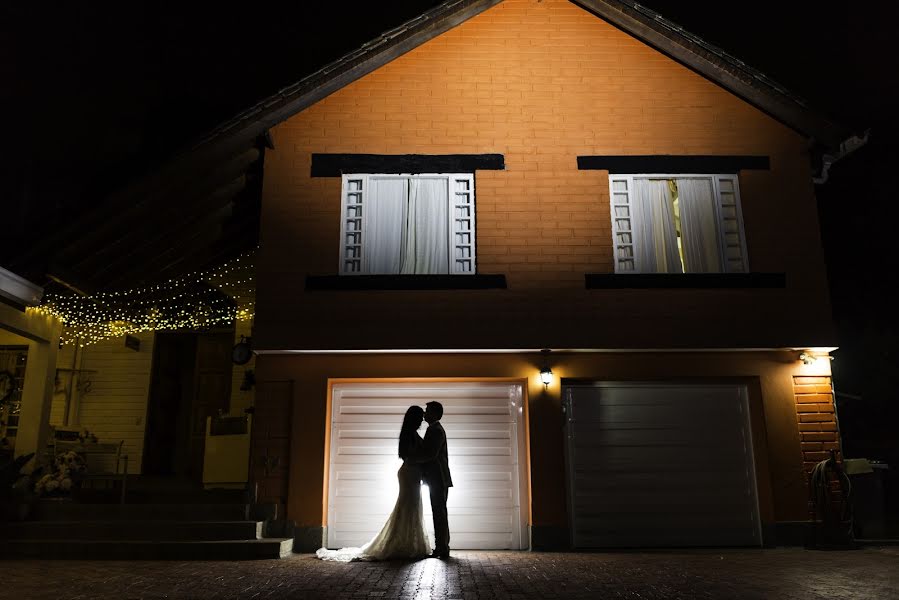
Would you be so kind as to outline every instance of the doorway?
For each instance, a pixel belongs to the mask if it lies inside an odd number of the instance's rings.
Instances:
[[[202,476],[207,417],[228,411],[232,378],[231,349],[234,343],[234,331],[230,329],[205,332],[160,332],[156,335],[146,428],[142,470],[143,475],[181,478],[200,483]]]

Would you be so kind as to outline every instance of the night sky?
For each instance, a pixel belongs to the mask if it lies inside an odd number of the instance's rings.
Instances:
[[[85,209],[107,193],[220,122],[382,32],[438,4],[434,0],[355,3],[293,3],[255,2],[233,9],[222,3],[79,2],[5,2],[0,10],[1,96],[5,119],[2,165],[4,216],[9,216],[6,231],[15,244],[28,244],[28,223],[41,213],[52,221]],[[898,281],[893,269],[899,257],[892,242],[897,215],[895,186],[888,176],[896,170],[896,146],[899,60],[891,29],[899,20],[898,3],[832,3],[840,9],[823,9],[824,3],[771,1],[729,3],[732,13],[721,12],[720,3],[662,0],[647,0],[644,4],[772,77],[825,113],[859,131],[871,128],[870,144],[831,168],[831,181],[817,189],[835,316],[839,327],[841,347],[833,364],[837,392],[863,397],[863,401],[838,396],[845,434],[863,440],[870,437],[897,439],[884,423],[895,422],[896,329],[891,322],[893,303],[889,288]],[[847,440],[847,455],[853,442],[864,453],[864,443]]]

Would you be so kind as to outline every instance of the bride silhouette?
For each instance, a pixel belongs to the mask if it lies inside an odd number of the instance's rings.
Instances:
[[[404,461],[397,474],[399,482],[399,494],[393,510],[379,533],[367,543],[360,547],[350,547],[333,550],[322,548],[316,551],[316,556],[323,560],[343,562],[358,561],[375,561],[393,559],[417,559],[429,556],[430,546],[425,527],[421,494],[421,468],[423,440],[417,433],[424,419],[424,409],[414,405],[408,408],[404,417],[398,444],[398,455]]]

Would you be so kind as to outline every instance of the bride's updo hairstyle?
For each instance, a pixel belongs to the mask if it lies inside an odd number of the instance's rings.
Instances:
[[[409,454],[418,438],[417,431],[423,421],[424,411],[420,406],[412,405],[406,411],[399,437],[398,454],[401,459],[405,459]]]

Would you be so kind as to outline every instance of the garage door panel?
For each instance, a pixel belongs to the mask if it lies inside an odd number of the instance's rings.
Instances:
[[[571,427],[571,434],[579,440],[579,445],[595,445],[599,446],[620,445],[662,445],[666,444],[716,446],[727,440],[732,433],[727,433],[720,430],[708,431],[702,427],[678,426],[674,424],[666,426],[648,427],[635,425],[627,428],[603,426],[591,422],[585,423],[578,422]],[[738,425],[740,420],[735,420],[734,425]]]
[[[361,454],[351,454],[335,455],[332,464],[341,466],[342,469],[353,469],[360,467],[366,470],[393,470],[389,477],[394,480],[396,479],[396,471],[401,463],[394,450],[394,454],[367,455]],[[516,456],[507,454],[493,454],[481,456],[472,455],[464,456],[455,456],[450,459],[449,465],[455,482],[457,471],[461,472],[471,469],[479,470],[507,468],[512,469],[516,468]]]
[[[366,542],[380,529],[395,504],[398,488],[396,473],[402,463],[397,456],[397,440],[403,415],[410,404],[422,405],[436,399],[445,405],[442,421],[446,434],[454,485],[449,494],[448,509],[453,548],[516,549],[528,544],[520,497],[522,482],[520,457],[523,447],[521,428],[521,388],[517,384],[340,384],[333,389],[328,523],[328,543],[329,547],[356,546]],[[432,528],[427,487],[421,492],[428,526]],[[419,433],[425,435],[424,425]]]
[[[633,532],[668,531],[714,530],[720,528],[725,528],[736,531],[740,527],[734,527],[733,520],[721,515],[710,515],[694,512],[659,513],[652,515],[645,515],[635,512],[627,513],[610,510],[584,522],[590,526],[591,533],[596,533],[600,531],[615,531],[621,533]]]
[[[719,517],[725,520],[733,518],[728,514],[720,515],[713,509],[716,504],[726,502],[735,510],[741,508],[752,508],[752,501],[735,502],[724,492],[711,497],[697,491],[697,492],[678,494],[666,494],[664,499],[660,499],[658,494],[644,493],[640,494],[634,493],[628,494],[626,498],[617,498],[606,495],[579,498],[575,505],[576,510],[588,511],[593,516],[602,514],[611,517],[612,511],[622,515],[631,514],[642,514],[648,519],[654,519],[657,515],[674,514],[683,515],[694,514],[704,517],[710,522]]]
[[[719,404],[704,405],[698,404],[680,408],[673,403],[663,405],[645,405],[633,407],[609,406],[598,406],[592,409],[590,415],[582,416],[580,411],[576,411],[571,415],[579,422],[592,422],[601,423],[611,427],[618,425],[638,425],[642,427],[667,427],[678,426],[682,428],[697,429],[692,421],[683,421],[682,416],[692,417],[700,423],[704,422],[708,418],[713,418],[717,420],[728,420],[739,419],[739,412],[734,413],[733,409]]]
[[[451,426],[454,427],[462,425],[489,425],[493,424],[506,425],[512,416],[507,411],[503,413],[492,412],[488,413],[480,413],[473,417],[463,418],[459,416],[455,418],[451,415],[445,415],[441,420],[449,436]],[[391,416],[389,412],[384,414],[390,418],[382,421],[379,415],[372,415],[363,413],[339,414],[342,423],[348,424],[363,423],[361,424],[382,423],[386,428],[392,424],[398,414],[401,420],[402,416],[409,405],[403,405]]]
[[[739,528],[724,528],[706,532],[700,542],[688,542],[691,538],[688,532],[677,530],[668,530],[655,527],[641,530],[631,529],[598,531],[592,535],[582,536],[576,540],[577,545],[583,547],[601,548],[605,547],[626,548],[667,547],[703,547],[744,546],[745,533]],[[611,539],[619,539],[623,541],[611,545],[606,542]]]
[[[643,489],[657,491],[663,489],[670,492],[675,492],[682,489],[708,488],[708,472],[692,466],[688,469],[657,471],[647,468],[644,472],[633,469],[624,470],[611,476],[604,476],[606,471],[588,470],[580,470],[574,474],[575,489],[581,492],[598,492],[613,493],[622,489],[639,491]],[[734,477],[729,470],[722,473],[726,477],[716,476],[715,489],[732,485],[742,488],[747,484],[744,478]]]
[[[420,405],[423,409],[428,401],[440,401],[444,406],[444,416],[450,418],[457,417],[468,418],[472,415],[482,415],[486,414],[507,415],[511,412],[507,397],[499,397],[494,393],[474,388],[466,388],[450,394],[442,394],[435,387],[419,394],[398,396],[387,390],[380,395],[373,392],[360,395],[342,394],[343,401],[339,409],[340,413],[346,415],[360,414],[375,415],[388,415],[397,413],[397,408],[401,407],[403,411],[411,405]]]
[[[755,545],[761,543],[745,394],[739,386],[639,384],[628,383],[567,388],[566,393],[569,480],[573,538],[579,547],[615,547],[734,544]]]
[[[577,498],[592,496],[613,496],[623,491],[630,495],[635,495],[644,493],[658,495],[660,490],[664,490],[666,496],[685,494],[702,493],[705,498],[725,494],[734,498],[739,494],[745,494],[751,498],[751,490],[747,485],[744,479],[718,479],[712,489],[707,485],[706,474],[694,474],[688,477],[677,477],[674,473],[670,479],[651,476],[643,476],[635,480],[628,480],[633,474],[627,473],[628,478],[620,477],[609,479],[604,478],[600,481],[580,474],[576,476],[575,487]]]
[[[451,545],[455,548],[476,548],[486,550],[501,550],[514,547],[518,544],[511,534],[507,533],[472,532],[473,533],[465,532],[456,533],[452,531],[453,526],[451,522],[450,526],[451,536]]]
[[[356,436],[340,431],[337,437],[339,446],[338,454],[343,455],[391,455],[398,456],[398,440],[392,436],[379,438],[372,436]],[[511,436],[504,432],[497,438],[472,437],[461,439],[447,438],[447,446],[454,455],[466,455],[474,453],[497,454],[510,454],[511,444],[510,445]]]
[[[585,465],[582,471],[597,470],[655,472],[667,470],[673,470],[681,472],[689,472],[698,468],[704,471],[722,471],[733,467],[732,458],[742,456],[736,452],[712,450],[698,451],[685,447],[666,446],[646,448],[623,448],[603,449],[608,455],[598,460],[595,456],[600,453],[597,449],[573,452],[572,457],[583,462],[596,459],[601,462],[589,466]]]

